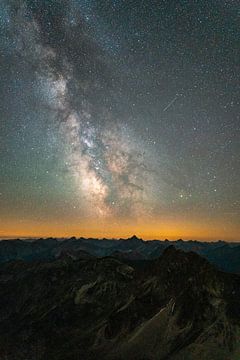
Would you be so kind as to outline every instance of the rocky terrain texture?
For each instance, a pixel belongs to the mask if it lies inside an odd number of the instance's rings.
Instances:
[[[51,261],[27,261],[18,260],[2,263],[0,267],[0,359],[17,360],[91,360],[95,359],[118,360],[240,360],[240,275],[222,272],[196,253],[183,251],[171,246],[165,249],[160,257],[150,260],[131,260],[117,256],[96,257],[81,249],[76,256],[66,250],[60,252],[58,257]]]

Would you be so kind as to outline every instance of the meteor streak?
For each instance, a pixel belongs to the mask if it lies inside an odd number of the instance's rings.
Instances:
[[[178,97],[178,93],[170,102],[163,110],[164,113],[166,111],[174,104]]]

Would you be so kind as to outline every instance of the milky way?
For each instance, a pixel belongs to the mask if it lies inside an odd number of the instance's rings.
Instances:
[[[70,115],[64,127],[70,144],[70,152],[68,164],[70,166],[81,192],[91,211],[101,215],[138,215],[149,211],[150,207],[149,203],[151,194],[153,173],[145,166],[145,156],[135,143],[133,145],[133,138],[129,139],[129,130],[118,128],[114,125],[108,124],[106,129],[97,130],[89,125],[89,121],[84,122],[84,115],[80,122],[78,116]]]
[[[41,39],[41,25],[36,17],[28,24],[29,38],[25,39],[25,31],[18,35],[22,42],[30,41],[34,44],[26,44],[26,62],[29,55],[34,60],[37,71],[37,89],[41,92],[43,102],[40,106],[45,106],[52,110],[56,121],[59,125],[59,130],[63,137],[63,146],[66,145],[66,149],[64,161],[69,172],[74,177],[76,188],[76,195],[85,211],[85,215],[104,216],[137,216],[150,214],[153,204],[151,202],[154,183],[153,160],[149,161],[149,155],[145,146],[143,151],[141,140],[136,138],[130,126],[117,117],[103,104],[93,109],[95,104],[91,96],[87,93],[89,87],[101,87],[104,80],[99,74],[93,78],[79,75],[79,57],[83,59],[84,67],[86,57],[90,54],[80,53],[78,48],[72,49],[78,57],[77,61],[66,52],[66,44],[62,45],[62,38],[56,51],[56,43],[52,46],[46,38]],[[67,19],[62,19],[61,30],[66,37],[70,30],[79,34],[79,23],[82,18],[75,18],[74,22],[75,30],[71,28]],[[22,13],[25,9],[20,9],[20,14],[23,18],[26,13]],[[91,75],[92,64],[88,64]],[[98,65],[98,59],[96,59],[95,67]],[[90,52],[94,50],[90,49],[85,50]],[[47,34],[47,39],[51,36]],[[81,33],[82,37],[86,36]]]

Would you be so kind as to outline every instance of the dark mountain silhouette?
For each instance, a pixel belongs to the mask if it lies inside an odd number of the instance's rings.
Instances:
[[[97,239],[73,238],[61,240],[51,238],[47,239],[39,239],[34,241],[20,240],[6,240],[0,241],[0,263],[14,260],[35,261],[52,261],[59,257],[59,254],[69,254],[69,256],[78,258],[82,252],[93,256],[100,257],[115,255],[120,258],[134,260],[153,259],[158,258],[169,245],[173,245],[177,249],[185,251],[193,251],[204,257],[217,266],[220,270],[237,273],[240,273],[240,243],[228,243],[223,241],[213,242],[185,241],[180,239],[176,241],[161,241],[157,240],[145,241],[134,236],[128,239],[111,240],[103,239]]]
[[[209,261],[213,263],[218,265],[221,269],[228,272],[239,273],[240,273],[240,245],[232,247],[226,244],[224,244],[224,245],[215,249],[211,249],[207,250],[205,254]]]
[[[240,328],[240,276],[219,271],[205,259],[193,252],[185,252],[169,245],[158,259],[144,260],[140,265],[135,261],[124,261],[110,256],[98,258],[79,251],[79,258],[69,256],[69,252],[61,252],[58,258],[51,262],[27,261],[13,261],[0,264],[0,359],[17,360],[25,359],[34,360],[40,359],[63,360],[79,359],[84,360],[102,359],[111,360],[200,360],[206,359],[215,360],[238,360],[240,352],[239,334]],[[70,242],[62,244],[66,250]]]

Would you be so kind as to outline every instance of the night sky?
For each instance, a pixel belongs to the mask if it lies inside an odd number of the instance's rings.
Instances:
[[[240,240],[240,145],[239,88],[240,81],[239,32],[240,7],[237,0],[147,0],[143,1],[55,0],[0,0],[0,236],[60,236],[128,237],[135,233],[146,239],[163,239]]]

